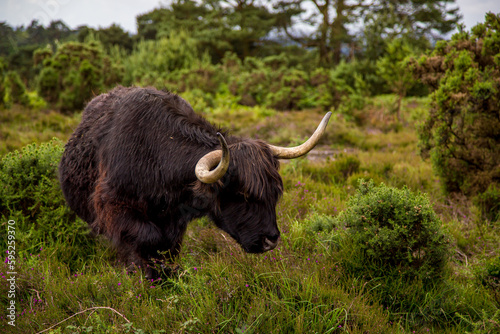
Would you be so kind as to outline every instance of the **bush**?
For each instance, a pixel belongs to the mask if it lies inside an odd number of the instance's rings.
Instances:
[[[82,109],[85,103],[89,101],[93,96],[97,95],[105,89],[110,87],[120,81],[122,76],[120,67],[113,64],[105,54],[100,43],[94,41],[86,43],[68,42],[61,45],[53,56],[49,53],[43,53],[44,49],[34,53],[37,61],[43,61],[42,68],[38,77],[38,93],[50,103],[54,103],[57,107],[63,111],[73,111]]]
[[[24,84],[21,80],[17,72],[11,71],[7,72],[3,81],[3,102],[5,106],[9,107],[16,103],[24,105],[28,105],[29,100],[26,92],[26,88]]]
[[[387,187],[383,183],[378,186],[374,185],[373,181],[367,182],[360,180],[357,192],[347,201],[347,209],[336,218],[349,229],[349,236],[354,248],[361,251],[360,258],[348,257],[353,269],[373,278],[387,275],[390,269],[397,270],[402,277],[409,278],[431,279],[440,276],[448,255],[448,239],[441,227],[441,222],[433,210],[426,195],[420,193],[414,194],[406,187],[399,189]],[[370,270],[365,266],[366,262],[371,262]]]
[[[201,55],[198,51],[198,42],[187,33],[183,32],[179,33],[171,33],[167,36],[157,40],[140,41],[130,56],[124,60],[125,73],[124,80],[124,85],[152,85],[161,88],[165,88],[169,79],[173,72],[185,69],[189,69],[196,64]],[[177,87],[171,85],[170,90],[177,90]]]
[[[364,108],[369,91],[367,83],[362,74],[356,72],[357,62],[349,63],[342,62],[330,72],[330,80],[334,93],[333,107],[342,114],[359,122],[357,112]]]
[[[59,184],[57,176],[57,167],[63,151],[63,145],[61,141],[55,139],[49,143],[38,146],[34,144],[27,146],[20,151],[12,152],[4,156],[0,161],[0,215],[2,223],[14,219],[16,231],[16,252],[34,253],[38,252],[42,246],[48,248],[62,242],[64,246],[54,248],[59,259],[70,261],[81,257],[82,250],[78,249],[82,244],[86,244],[88,231],[85,226],[66,205]],[[0,249],[6,249],[6,238],[0,238]]]
[[[485,192],[478,195],[474,197],[474,201],[475,205],[479,207],[482,214],[483,218],[492,222],[500,221],[500,186],[493,184],[491,184]]]
[[[410,71],[408,71],[405,59],[414,53],[411,46],[408,41],[401,39],[395,39],[390,41],[386,47],[386,54],[377,61],[377,74],[381,76],[386,82],[392,91],[394,93],[398,96],[395,108],[396,113],[399,121],[401,121],[401,113],[400,115],[402,99],[407,95],[407,93],[414,81]]]
[[[453,36],[451,41],[440,41],[432,54],[411,62],[414,74],[433,89],[432,98],[432,108],[425,122],[419,131],[421,154],[425,157],[430,157],[434,168],[441,178],[446,192],[460,192],[468,196],[473,196],[484,192],[493,183],[500,184],[500,113],[499,109],[500,93],[500,23],[500,16],[490,13],[486,15],[486,22],[472,28],[472,33],[461,31]]]
[[[332,217],[330,215],[320,214],[314,211],[301,222],[305,227],[308,232],[316,234],[317,233],[326,233],[330,232],[334,229],[337,228],[336,223],[337,221]]]
[[[271,107],[277,110],[295,110],[300,109],[300,102],[306,94],[306,89],[308,82],[308,77],[306,72],[295,68],[282,68],[281,71],[275,71],[271,70],[270,91],[266,96],[266,104]]]

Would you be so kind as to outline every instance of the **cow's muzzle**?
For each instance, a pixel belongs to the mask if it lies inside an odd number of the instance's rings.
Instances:
[[[263,243],[263,249],[262,247],[263,252],[266,252],[271,250],[275,248],[277,245],[279,241],[279,236],[275,236],[277,237],[265,237]]]

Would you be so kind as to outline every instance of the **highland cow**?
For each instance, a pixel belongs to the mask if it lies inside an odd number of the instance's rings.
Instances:
[[[260,140],[246,139],[228,135],[194,112],[191,106],[177,95],[152,88],[118,87],[108,93],[97,96],[85,107],[81,122],[66,145],[59,169],[61,186],[67,202],[77,215],[87,222],[95,233],[104,235],[111,240],[121,258],[128,264],[144,267],[147,278],[158,275],[150,264],[157,259],[171,263],[181,250],[181,243],[188,223],[195,218],[206,216],[239,243],[246,252],[259,253],[276,248],[280,235],[276,220],[276,205],[283,191],[283,184],[279,172],[279,159],[291,159],[305,154],[315,146],[323,132],[330,116],[329,112],[312,137],[301,146],[290,148],[277,147]]]

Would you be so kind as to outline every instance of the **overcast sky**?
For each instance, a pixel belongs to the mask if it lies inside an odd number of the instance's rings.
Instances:
[[[135,19],[137,15],[147,12],[159,6],[167,1],[153,0],[69,0],[0,0],[0,21],[6,21],[10,26],[29,25],[34,18],[46,26],[50,21],[60,19],[73,29],[81,25],[86,25],[96,28],[109,26],[113,23],[116,23],[129,32],[136,33]],[[500,13],[500,0],[456,0],[462,14],[467,29],[484,20],[485,13],[489,11]]]

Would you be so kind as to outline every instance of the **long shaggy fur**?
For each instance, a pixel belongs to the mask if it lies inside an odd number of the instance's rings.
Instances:
[[[148,264],[161,253],[170,260],[179,253],[182,240],[188,222],[197,217],[207,216],[239,242],[247,252],[262,252],[264,238],[277,240],[279,233],[276,223],[275,206],[283,191],[282,181],[278,171],[279,163],[267,144],[259,140],[243,139],[228,135],[195,113],[189,104],[177,95],[152,88],[130,88],[118,87],[108,93],[95,98],[86,106],[81,122],[68,142],[60,164],[60,181],[64,195],[70,207],[99,234],[103,234],[111,240],[126,261],[144,266]],[[204,154],[220,148],[216,135],[217,131],[223,133],[229,145],[231,160],[228,172],[219,182],[211,185],[199,182],[194,174],[195,165]]]

